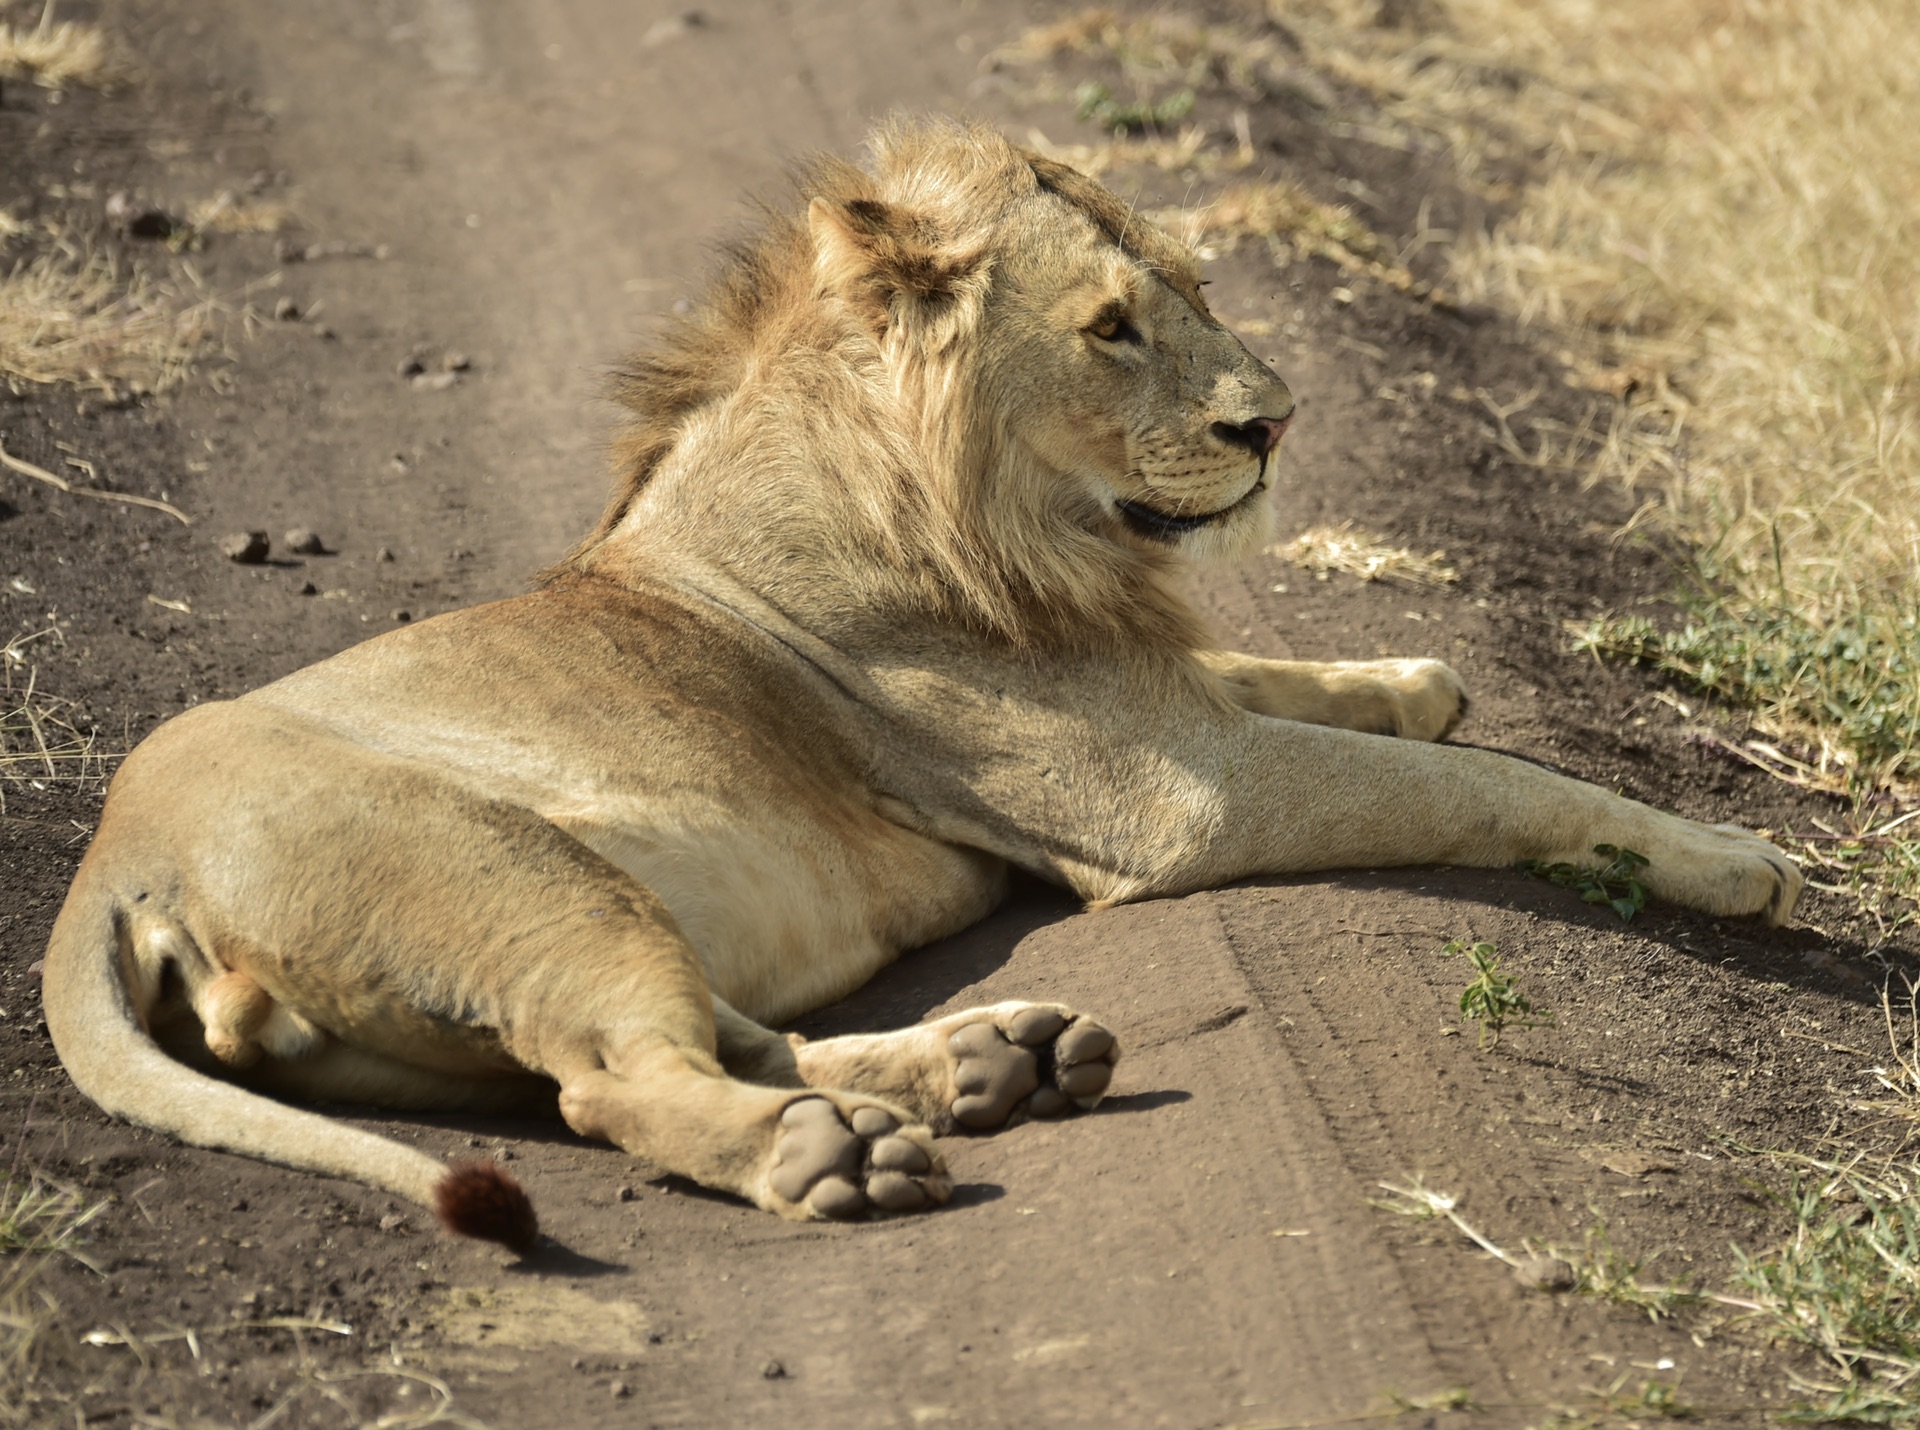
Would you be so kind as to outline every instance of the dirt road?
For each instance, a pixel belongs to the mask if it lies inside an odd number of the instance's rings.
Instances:
[[[912,956],[806,1031],[881,1027],[1000,997],[1063,999],[1108,1018],[1126,1045],[1115,1094],[1095,1116],[947,1144],[960,1190],[941,1215],[853,1227],[792,1227],[546,1126],[424,1120],[401,1128],[429,1149],[506,1148],[560,1248],[515,1266],[362,1189],[183,1149],[101,1118],[64,1084],[28,1002],[38,952],[96,803],[63,788],[8,791],[0,1152],[117,1199],[91,1229],[100,1276],[63,1262],[47,1274],[68,1330],[113,1326],[143,1343],[79,1347],[36,1384],[33,1417],[121,1424],[137,1411],[245,1425],[287,1400],[279,1424],[341,1424],[438,1404],[437,1376],[459,1412],[495,1426],[952,1425],[1271,1426],[1333,1422],[1465,1387],[1495,1424],[1527,1424],[1659,1381],[1726,1423],[1787,1403],[1783,1356],[1721,1316],[1658,1323],[1599,1299],[1532,1291],[1453,1231],[1378,1211],[1380,1181],[1448,1190],[1493,1241],[1579,1244],[1597,1223],[1655,1279],[1725,1278],[1731,1242],[1756,1249],[1778,1230],[1739,1146],[1812,1146],[1867,1066],[1840,1049],[1876,1047],[1877,985],[1832,908],[1815,901],[1811,928],[1774,933],[1653,909],[1630,925],[1520,874],[1421,871],[1280,881],[1088,915],[1035,888],[960,940]],[[1010,3],[739,3],[696,15],[609,0],[364,0],[328,7],[138,3],[116,18],[157,74],[138,93],[62,108],[10,86],[0,117],[0,180],[44,204],[54,164],[177,202],[248,181],[298,214],[297,237],[209,240],[208,278],[298,310],[237,342],[220,382],[120,411],[37,395],[0,408],[9,449],[56,462],[58,441],[111,459],[124,490],[168,491],[196,526],[9,485],[0,536],[8,631],[55,619],[41,672],[116,732],[273,677],[391,623],[512,591],[584,529],[601,502],[599,373],[698,286],[708,247],[801,151],[855,148],[872,120],[896,109],[958,111],[1063,141],[1098,137],[1058,95],[1074,76],[981,65],[1039,14]],[[1472,391],[1560,393],[1556,368],[1493,318],[1457,315],[1313,261],[1281,268],[1251,245],[1215,264],[1217,304],[1299,394],[1282,529],[1348,519],[1459,566],[1457,586],[1418,588],[1313,575],[1269,557],[1203,593],[1227,638],[1263,655],[1441,654],[1476,691],[1466,739],[1539,758],[1697,816],[1779,826],[1824,806],[1706,755],[1650,683],[1566,656],[1561,618],[1658,591],[1656,557],[1613,538],[1627,500],[1502,457]],[[1424,197],[1443,224],[1473,208],[1431,160],[1370,148],[1278,100],[1239,101],[1263,164],[1328,197],[1367,192],[1375,228],[1400,234]],[[1458,1032],[1465,964],[1439,952],[1452,937],[1492,939],[1558,1027],[1512,1033],[1492,1052]],[[336,554],[251,569],[218,559],[219,533],[317,528]],[[1201,201],[1180,172],[1118,175],[1151,205]]]

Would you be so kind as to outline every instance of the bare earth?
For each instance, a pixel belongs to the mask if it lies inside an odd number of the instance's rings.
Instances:
[[[954,1425],[1276,1426],[1353,1419],[1463,1386],[1491,1425],[1528,1425],[1663,1381],[1714,1424],[1759,1422],[1815,1364],[1719,1311],[1660,1322],[1597,1298],[1534,1291],[1446,1226],[1388,1216],[1367,1199],[1418,1174],[1500,1245],[1578,1245],[1599,1222],[1648,1279],[1726,1284],[1734,1256],[1778,1239],[1780,1169],[1742,1149],[1802,1149],[1865,1124],[1847,1105],[1884,1043],[1871,941],[1839,899],[1812,895],[1799,928],[1776,932],[1655,908],[1630,924],[1521,874],[1413,870],[1274,881],[1088,915],[1036,885],[967,936],[912,955],[804,1032],[881,1028],[1004,997],[1069,1001],[1108,1020],[1126,1047],[1113,1096],[1095,1115],[946,1144],[959,1190],[940,1214],[857,1226],[791,1226],[545,1124],[373,1122],[438,1153],[505,1149],[557,1245],[524,1263],[440,1235],[420,1212],[360,1188],[180,1147],[104,1118],[69,1087],[38,1021],[34,965],[98,808],[99,791],[6,784],[0,840],[0,1159],[111,1199],[85,1250],[100,1271],[61,1259],[41,1279],[67,1332],[110,1342],[53,1349],[13,1423],[354,1425],[452,1413],[507,1426]],[[169,497],[194,527],[0,475],[0,630],[57,628],[31,648],[42,686],[78,699],[113,747],[187,706],[259,684],[392,624],[513,591],[584,529],[601,502],[599,372],[700,283],[709,242],[746,222],[743,194],[776,193],[787,156],[856,148],[871,120],[898,108],[960,112],[1066,143],[1099,137],[1071,111],[1079,71],[983,67],[982,58],[1055,10],[996,0],[740,0],[690,24],[664,3],[363,0],[324,6],[137,0],[108,14],[153,73],[112,98],[8,84],[0,101],[0,205],[105,229],[101,202],[123,188],[175,209],[248,182],[299,216],[291,234],[216,236],[192,259],[213,292],[301,316],[233,330],[216,376],[132,405],[0,389],[0,441],[47,468],[77,453],[123,490]],[[1280,498],[1283,531],[1348,519],[1461,569],[1445,590],[1313,576],[1271,557],[1208,584],[1204,603],[1230,642],[1267,656],[1441,655],[1464,672],[1476,701],[1462,739],[1540,760],[1698,818],[1803,828],[1831,807],[1713,754],[1651,679],[1568,656],[1561,620],[1657,595],[1667,577],[1656,552],[1615,537],[1632,501],[1501,457],[1473,388],[1576,414],[1557,367],[1496,318],[1440,310],[1319,261],[1279,269],[1251,243],[1212,266],[1214,304],[1300,397]],[[1480,220],[1439,163],[1341,137],[1275,99],[1247,109],[1261,168],[1357,209],[1388,237]],[[1451,937],[1489,939],[1558,1027],[1513,1032],[1487,1052],[1457,1015],[1466,964],[1438,952]],[[316,528],[334,553],[242,568],[219,557],[223,533]],[[1204,179],[1117,174],[1148,206],[1204,200]],[[396,375],[416,351],[430,372],[458,353],[471,367],[440,388]],[[1205,96],[1194,118],[1229,133],[1231,102]]]

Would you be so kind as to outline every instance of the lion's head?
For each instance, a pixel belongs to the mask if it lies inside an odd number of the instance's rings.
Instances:
[[[875,137],[872,173],[829,159],[801,178],[803,205],[735,254],[705,306],[622,374],[617,395],[637,414],[615,449],[619,484],[605,517],[566,565],[612,573],[647,534],[724,552],[734,565],[784,550],[778,569],[747,576],[792,583],[797,551],[870,601],[939,605],[976,625],[1024,638],[1040,626],[1137,624],[1128,613],[1167,604],[1160,576],[1188,560],[1245,556],[1269,535],[1273,455],[1294,409],[1288,388],[1207,312],[1192,255],[1091,179],[983,129],[940,123],[888,127]]]

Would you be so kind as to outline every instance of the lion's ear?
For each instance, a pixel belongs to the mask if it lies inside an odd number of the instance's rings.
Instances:
[[[930,225],[897,206],[870,199],[841,200],[816,197],[809,204],[808,221],[815,251],[816,272],[823,286],[860,306],[891,313],[898,298],[919,304],[952,296],[979,267],[980,255],[945,245]]]

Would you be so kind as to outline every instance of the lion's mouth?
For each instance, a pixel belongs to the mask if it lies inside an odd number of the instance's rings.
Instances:
[[[1262,471],[1248,491],[1228,505],[1211,512],[1192,515],[1178,515],[1164,512],[1140,502],[1121,500],[1116,502],[1116,509],[1130,530],[1140,537],[1169,543],[1188,533],[1226,520],[1259,498],[1268,487],[1264,463]]]

